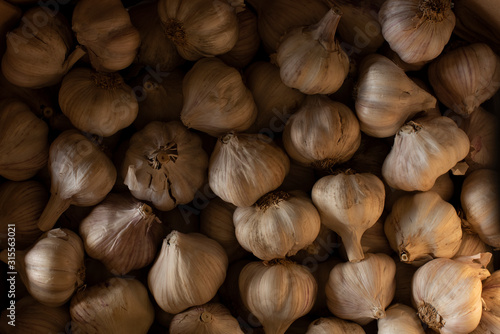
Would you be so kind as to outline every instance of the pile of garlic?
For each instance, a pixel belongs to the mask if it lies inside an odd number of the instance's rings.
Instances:
[[[235,0],[82,0],[54,5],[33,0],[0,0],[0,270],[15,276],[15,284],[3,280],[1,333],[231,333],[300,334],[339,333],[500,333],[499,260],[500,234],[497,131],[500,106],[500,25],[499,0]],[[6,308],[15,302],[15,311]]]

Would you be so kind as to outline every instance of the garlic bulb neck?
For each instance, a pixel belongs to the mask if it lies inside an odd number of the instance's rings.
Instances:
[[[148,157],[149,162],[150,166],[156,169],[161,169],[163,165],[169,163],[170,161],[174,162],[178,159],[177,143],[169,143],[168,145],[160,147],[160,149],[154,151],[151,156]]]
[[[425,21],[438,22],[442,22],[446,17],[446,11],[450,8],[451,4],[451,0],[420,0],[418,7],[419,12],[419,17]]]
[[[313,38],[319,41],[322,46],[329,52],[341,52],[341,51],[335,37],[335,33],[337,29],[342,13],[339,7],[332,7],[322,19],[316,24],[308,28],[311,29]]]
[[[333,174],[334,172],[335,166],[338,164],[338,160],[334,158],[327,158],[325,159],[316,161],[311,164],[311,167],[315,169]]]
[[[171,40],[176,46],[182,46],[186,45],[186,33],[183,26],[182,22],[181,22],[176,19],[170,18],[165,21],[163,25],[164,29],[164,32],[167,38]]]
[[[410,121],[407,123],[402,127],[401,128],[399,132],[400,133],[408,134],[415,133],[419,132],[422,128],[422,125],[413,121]]]
[[[123,78],[117,73],[110,73],[96,72],[91,75],[91,79],[95,84],[99,88],[112,90],[124,84]]]
[[[202,312],[200,316],[200,321],[204,323],[211,323],[213,320],[213,316],[210,312],[204,311],[206,312]]]
[[[256,203],[257,207],[261,210],[265,211],[267,209],[271,207],[276,206],[281,202],[291,197],[291,194],[287,192],[283,191],[273,191],[261,197]]]
[[[444,326],[446,322],[442,318],[434,307],[430,304],[423,302],[418,308],[418,313],[421,320],[425,323],[432,329],[440,332],[440,329]]]
[[[386,314],[383,308],[377,307],[373,309],[373,317],[376,319],[382,319],[386,317]]]
[[[233,137],[235,137],[234,131],[233,133],[232,131],[220,137],[220,140],[222,144],[226,144],[230,142]]]

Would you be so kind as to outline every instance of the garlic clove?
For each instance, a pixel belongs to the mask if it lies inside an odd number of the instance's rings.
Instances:
[[[321,318],[317,319],[311,323],[306,333],[307,334],[327,334],[331,333],[346,334],[350,333],[357,334],[366,334],[362,327],[357,324],[340,319],[331,317],[332,318]]]
[[[483,281],[482,290],[481,296],[483,304],[483,310],[478,328],[477,329],[481,329],[485,332],[480,331],[477,333],[475,331],[471,333],[477,334],[490,334],[498,332],[500,329],[500,304],[498,299],[499,289],[500,271],[496,270],[498,271],[493,272],[490,277]]]
[[[474,233],[466,227],[462,226],[462,240],[459,248],[457,252],[452,259],[464,256],[471,256],[479,253],[483,253],[492,252],[492,247],[484,243],[477,234]],[[487,268],[490,272],[494,272],[493,260],[488,264]],[[462,218],[462,225],[466,222]]]
[[[417,315],[416,310],[409,306],[402,304],[395,304],[386,310],[386,317],[377,321],[378,329],[378,334],[397,334],[401,333],[416,334],[424,334],[424,330],[422,326],[419,318]]]

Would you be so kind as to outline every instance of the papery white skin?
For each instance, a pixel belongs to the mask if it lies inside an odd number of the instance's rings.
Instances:
[[[391,212],[386,219],[384,227],[385,233],[393,250],[397,251],[401,261],[420,265],[429,260],[436,257],[451,258],[456,254],[460,246],[462,235],[461,220],[452,205],[444,200],[435,192],[427,191],[401,197],[393,204]]]
[[[389,59],[376,53],[365,57],[360,65],[355,104],[355,110],[359,120],[361,131],[373,137],[383,138],[395,135],[403,123],[421,111],[436,108],[437,99],[420,87],[406,75],[404,71]]]
[[[410,121],[401,128],[396,135],[392,149],[386,158],[382,167],[382,174],[385,180],[390,187],[407,191],[428,191],[433,187],[437,178],[451,169],[458,162],[466,157],[469,151],[470,143],[466,133],[459,129],[453,119],[444,116],[428,119]]]
[[[263,262],[252,262],[246,265],[241,272],[239,278],[239,290],[244,304],[257,318],[263,326],[266,334],[284,334],[289,327],[295,320],[308,313],[311,309],[314,303],[317,291],[317,285],[315,280],[311,273],[303,266],[290,262],[278,262],[273,264],[267,264]]]
[[[178,313],[190,307],[207,303],[213,298],[224,281],[228,264],[228,259],[225,251],[217,242],[199,233],[184,234],[173,230],[163,241],[162,247],[148,275],[148,282],[149,288],[157,303],[164,311],[174,314]]]
[[[482,241],[491,246],[496,247],[500,247],[500,235],[499,212],[498,201],[499,197],[498,184],[498,174],[495,170],[489,169],[481,169],[473,172],[466,177],[462,186],[461,199],[462,208],[465,214],[467,224],[474,232],[478,234]]]
[[[314,95],[305,98],[297,112],[292,115],[287,122],[283,134],[283,144],[290,157],[300,163],[305,164],[310,164],[318,168],[324,164],[330,167],[335,164],[339,164],[345,162],[351,158],[359,147],[361,142],[361,134],[358,121],[355,115],[348,107],[341,103],[333,101],[326,96]]]
[[[467,116],[471,114],[484,102],[489,99],[497,92],[500,87],[500,57],[494,53],[490,47],[486,44],[480,43],[476,43],[460,47],[444,54],[430,64],[428,71],[428,77],[430,82],[439,101],[460,115]]]
[[[238,22],[235,8],[226,1],[220,0],[162,0],[158,2],[158,12],[166,34],[165,38],[171,39],[176,46],[179,53],[183,58],[191,61],[195,61],[203,57],[210,57],[228,52],[233,48],[238,39]]]
[[[201,334],[224,334],[228,333],[243,334],[237,319],[232,316],[230,311],[224,305],[217,303],[209,303],[202,305],[193,307],[185,311],[174,316],[169,327],[169,334],[175,334],[194,333]]]
[[[157,252],[158,246],[163,236],[163,229],[158,218],[154,215],[150,207],[138,201],[132,197],[119,194],[110,194],[104,201],[97,205],[87,217],[80,222],[79,231],[84,243],[86,253],[91,257],[102,262],[113,275],[124,275],[132,270],[141,268],[152,262]]]
[[[310,324],[306,334],[329,334],[333,333],[340,334],[366,334],[362,327],[355,323],[350,322],[340,319],[331,317],[333,318],[320,318],[314,321]]]
[[[220,58],[211,58],[204,58],[197,61],[183,79],[183,106],[180,117],[183,124],[190,128],[202,131],[216,137],[231,131],[243,131],[250,127],[257,117],[257,109],[251,91],[246,87],[238,70],[227,65]]]
[[[386,310],[386,317],[377,321],[378,330],[378,334],[398,334],[402,333],[409,334],[425,334],[421,322],[417,314],[416,310],[409,306],[402,304],[395,304]]]
[[[290,87],[300,90],[303,94],[330,94],[336,92],[342,85],[349,71],[349,58],[335,38],[335,32],[341,16],[341,11],[337,8],[331,8],[319,22],[311,26],[296,28],[286,33],[280,41],[275,60],[280,68],[280,75],[283,83]]]
[[[208,179],[210,187],[215,194],[225,201],[240,207],[251,206],[262,196],[280,186],[289,170],[290,162],[285,152],[270,140],[267,136],[254,134],[238,134],[230,133],[218,139],[210,157]]]
[[[148,292],[145,286],[139,281],[135,279],[114,277],[96,285],[91,286],[78,292],[71,300],[70,307],[71,319],[72,317],[71,327],[72,333],[79,334],[116,333],[129,333],[146,334],[151,326],[153,322],[155,314],[153,305],[149,298]]]
[[[435,259],[425,264],[416,271],[412,281],[412,291],[413,305],[418,311],[420,319],[434,329],[444,334],[468,334],[477,327],[481,318],[482,308],[481,295],[482,287],[481,280],[490,276],[489,270],[483,268],[489,263],[492,253],[482,253],[471,257],[462,257],[454,260],[442,258]]]
[[[385,196],[385,190],[383,182],[373,174],[369,173],[346,173],[342,172],[338,174],[326,176],[317,181],[313,187],[311,195],[313,202],[318,209],[323,224],[340,235],[346,250],[349,261],[361,261],[364,257],[363,250],[361,244],[361,238],[363,233],[377,222],[383,212]]]
[[[500,299],[498,298],[500,291],[500,270],[496,270],[498,271],[493,272],[490,277],[483,282],[482,292],[481,296],[483,300],[483,310],[480,323],[478,328],[482,328],[488,331],[487,334],[492,334],[500,332]]]
[[[125,183],[134,197],[143,200],[151,201],[157,209],[167,211],[181,204],[185,204],[193,200],[196,192],[202,185],[206,177],[205,175],[208,164],[208,157],[202,146],[200,137],[190,131],[178,121],[166,122],[155,121],[150,123],[141,130],[133,135],[124,159],[121,173]]]
[[[455,16],[451,9],[451,0],[388,0],[383,3],[378,13],[379,21],[382,27],[382,33],[385,39],[393,50],[397,52],[400,57],[404,62],[411,63],[417,63],[423,61],[429,61],[437,57],[442,51],[449,40],[455,25]]]
[[[286,192],[277,191],[265,195],[259,199],[255,205],[248,207],[237,207],[233,215],[236,237],[243,248],[251,252],[261,260],[270,260],[294,255],[300,250],[313,242],[318,235],[321,225],[319,213],[306,194],[298,191]]]
[[[365,255],[365,259],[359,262],[348,262],[339,264],[333,267],[325,291],[327,298],[328,309],[336,316],[340,318],[353,321],[361,325],[366,325],[374,319],[385,318],[385,309],[391,302],[394,296],[396,286],[395,275],[396,266],[394,261],[387,255],[383,254],[374,254],[370,253]]]

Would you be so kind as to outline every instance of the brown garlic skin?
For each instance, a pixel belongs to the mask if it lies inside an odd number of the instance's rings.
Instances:
[[[0,106],[0,175],[12,181],[21,181],[26,180],[32,177],[47,164],[49,144],[48,141],[48,135],[49,129],[46,123],[38,118],[30,109],[27,105],[22,102],[15,100],[5,100]]]
[[[129,66],[135,58],[141,41],[139,32],[131,23],[129,14],[122,4],[120,0],[82,0],[77,3],[73,12],[72,21],[72,28],[79,43],[87,49],[92,67],[98,71],[105,72],[113,72],[121,70]]]
[[[34,180],[18,182],[11,181],[5,182],[0,185],[0,224],[0,249],[4,249],[8,248],[8,225],[15,224],[15,245],[17,250],[22,250],[30,246],[40,237],[43,232],[38,229],[37,222],[48,200],[48,192],[42,184]]]
[[[498,270],[493,272],[490,277],[486,279],[483,283],[481,296],[483,301],[483,310],[480,322],[478,328],[477,327],[478,332],[474,331],[470,334],[490,334],[497,333],[500,329],[500,316],[499,312],[500,308],[500,303],[498,298],[500,278],[500,271]]]
[[[489,99],[497,92],[500,87],[500,57],[494,53],[487,44],[477,43],[459,47],[442,55],[430,64],[428,71],[428,77],[438,99],[449,108],[461,115],[467,117],[472,113],[485,101]]]
[[[365,332],[361,326],[355,323],[349,322],[341,319],[330,317],[332,318],[320,318],[312,322],[308,328],[306,334],[327,334],[331,333],[346,334],[350,333],[357,334],[365,334]]]
[[[40,6],[30,9],[25,13],[19,26],[7,35],[7,48],[2,60],[2,72],[6,79],[16,85],[21,87],[38,88],[51,86],[57,84],[67,72],[85,53],[82,48],[78,47],[72,52],[73,39],[71,30],[67,21],[61,13],[48,13],[46,9]],[[40,20],[47,20],[44,24],[40,25]]]
[[[69,72],[63,79],[59,93],[59,104],[62,111],[70,120],[75,127],[82,131],[100,136],[109,137],[131,124],[137,116],[138,112],[138,102],[131,87],[126,84],[120,74],[116,73],[100,73],[87,68],[77,68]]]

